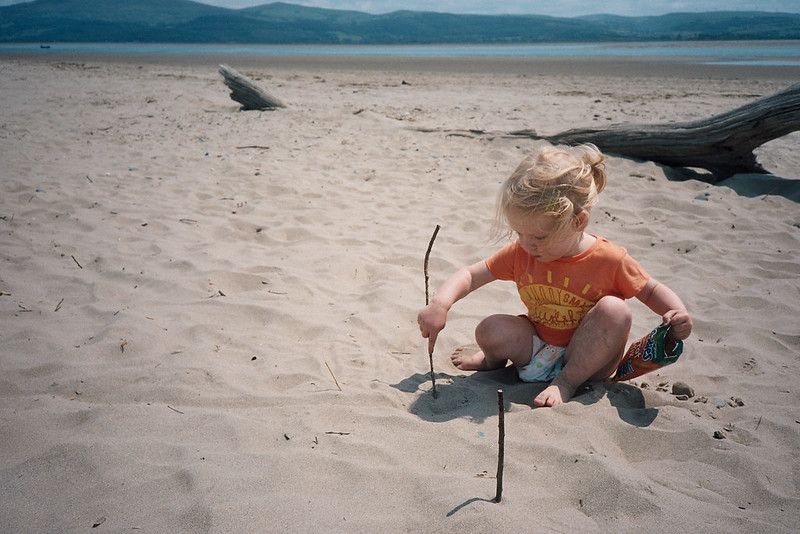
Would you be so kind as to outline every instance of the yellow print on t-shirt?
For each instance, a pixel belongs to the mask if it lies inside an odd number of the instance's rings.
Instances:
[[[564,330],[575,329],[583,318],[594,305],[594,302],[565,289],[541,284],[532,284],[525,286],[519,287],[519,293],[521,298],[528,310],[528,315],[533,322],[555,329]]]

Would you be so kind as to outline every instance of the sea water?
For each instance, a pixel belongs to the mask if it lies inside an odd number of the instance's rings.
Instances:
[[[44,54],[51,52],[90,54],[169,54],[198,55],[209,54],[232,55],[337,56],[434,57],[511,57],[516,58],[535,57],[586,57],[647,58],[670,57],[684,63],[742,65],[787,66],[800,66],[800,40],[781,41],[701,41],[609,43],[573,43],[492,45],[474,44],[452,45],[240,45],[116,43],[70,43],[0,44],[0,52],[35,52]]]

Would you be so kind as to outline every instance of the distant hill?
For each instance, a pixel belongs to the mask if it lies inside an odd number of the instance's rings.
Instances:
[[[186,0],[38,0],[0,8],[0,42],[130,42],[242,44],[410,44],[586,42],[603,41],[800,39],[800,14],[757,12],[678,13],[651,17],[631,17],[604,15],[563,18],[534,15],[463,15],[428,12],[401,11],[380,15],[351,11],[310,8],[284,3],[273,3],[245,9],[224,9]]]

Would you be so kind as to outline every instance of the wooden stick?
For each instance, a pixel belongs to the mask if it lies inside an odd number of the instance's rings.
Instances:
[[[499,388],[497,392],[498,400],[498,409],[499,419],[498,424],[499,428],[498,443],[498,464],[496,477],[497,485],[495,500],[496,504],[501,502],[504,459],[504,439],[505,435],[504,422],[504,411],[503,390]]]
[[[325,359],[323,359],[324,362],[336,385],[341,393],[342,389],[337,380],[333,372]]]
[[[432,352],[429,352],[430,374],[431,379],[432,383],[432,394],[434,399],[438,398],[438,394],[436,390],[435,377],[434,366],[433,368]]]
[[[429,259],[433,244],[435,240],[440,229],[440,225],[437,224],[429,242],[424,261],[425,290],[426,307],[429,303],[429,276],[428,269]]]
[[[426,306],[429,306],[429,278],[428,267],[429,259],[433,244],[440,229],[440,225],[437,224],[429,242],[429,244],[425,255],[424,262],[425,293],[425,298]],[[439,397],[436,390],[434,367],[433,366],[432,351],[429,351],[430,375],[432,383],[432,392],[434,399]]]

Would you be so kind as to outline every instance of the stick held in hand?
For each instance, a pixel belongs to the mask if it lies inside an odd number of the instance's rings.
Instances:
[[[425,290],[425,297],[426,307],[429,303],[429,276],[428,267],[430,254],[435,240],[440,229],[440,225],[437,224],[429,242],[427,250],[425,255],[424,262]]]
[[[440,225],[437,224],[429,242],[424,261],[425,294],[426,307],[429,303],[429,276],[428,269],[429,259],[433,244],[440,229]],[[436,391],[435,376],[432,357],[432,351],[429,351],[430,373],[432,384],[433,397],[437,399],[438,395]]]

